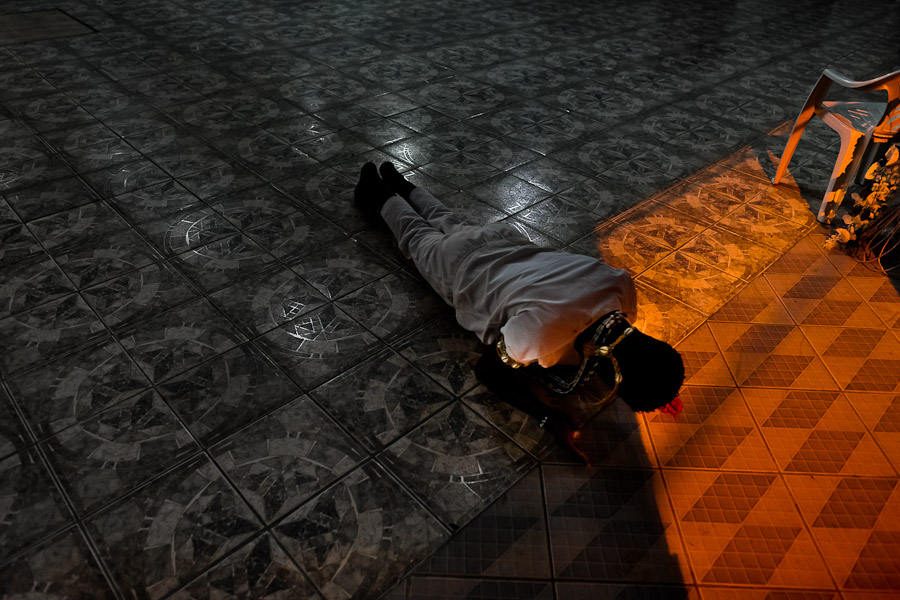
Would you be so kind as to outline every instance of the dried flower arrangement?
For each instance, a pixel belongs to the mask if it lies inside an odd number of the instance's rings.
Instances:
[[[862,260],[872,260],[873,243],[879,240],[889,243],[890,239],[884,240],[885,235],[891,238],[900,236],[900,203],[896,202],[900,188],[900,141],[895,139],[881,158],[875,161],[867,171],[864,178],[865,182],[860,190],[851,194],[853,204],[840,219],[835,219],[835,229],[831,236],[826,239],[824,246],[828,248],[842,247],[852,251]],[[883,251],[886,244],[879,244]],[[884,252],[879,252],[878,261]]]

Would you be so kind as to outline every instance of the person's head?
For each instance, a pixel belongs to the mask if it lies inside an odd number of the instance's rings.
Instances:
[[[683,362],[680,354],[669,344],[645,334],[635,329],[618,343],[612,351],[617,361],[622,378],[617,391],[618,396],[634,411],[653,411],[666,405],[676,397],[683,383],[685,374]],[[614,369],[611,359],[601,359],[596,372],[611,388],[614,384]]]

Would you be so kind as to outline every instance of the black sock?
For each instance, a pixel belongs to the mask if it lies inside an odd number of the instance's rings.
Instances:
[[[359,181],[354,190],[354,201],[363,211],[378,213],[381,209],[388,198],[394,194],[379,176],[378,171],[374,163],[368,162],[362,166]]]
[[[402,176],[396,169],[392,163],[388,162],[384,162],[380,168],[381,178],[393,192],[398,194],[405,199],[409,200],[411,192],[416,187]]]

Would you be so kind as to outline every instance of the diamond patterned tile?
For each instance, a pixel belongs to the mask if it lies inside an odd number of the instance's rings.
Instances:
[[[664,469],[664,475],[692,564],[698,579],[702,584],[752,585],[796,588],[819,587],[822,581],[830,581],[827,569],[821,559],[786,486],[779,476],[772,474],[722,473]]]
[[[825,366],[799,328],[786,325],[714,323],[710,321],[709,326],[720,347],[727,363],[739,385],[751,387],[788,387],[798,389],[831,389],[836,387]]]
[[[776,469],[774,461],[740,394],[734,388],[718,387],[702,387],[690,385],[683,388],[681,397],[685,407],[683,412],[674,419],[668,415],[659,413],[647,415],[648,427],[659,462],[666,467],[713,469],[730,469],[763,471]]]
[[[543,506],[540,474],[538,470],[534,470],[502,496],[420,566],[416,572],[422,575],[509,577],[532,579],[550,578],[550,560]]]
[[[900,586],[900,571],[897,567],[896,559],[900,550],[900,532],[894,531],[873,531],[867,540],[843,586],[852,589],[881,590],[897,590]]]
[[[699,593],[704,600],[841,600],[840,592],[835,591],[790,590],[765,588],[727,588],[708,586],[702,586]]]
[[[900,472],[900,396],[892,394],[860,393],[847,392],[846,396],[864,423],[895,468]]]
[[[898,531],[895,516],[900,508],[900,492],[897,478],[838,477],[808,476],[797,475],[786,477],[801,511],[835,579],[843,588],[884,589],[895,589],[890,582],[891,577],[897,578],[896,556],[890,554],[892,541]]]
[[[821,247],[821,242],[814,241],[809,235],[804,237],[792,248],[771,265],[767,270],[767,275],[821,276],[837,276],[841,273],[833,265]]]
[[[575,600],[700,600],[699,591],[695,588],[684,586],[657,586],[623,585],[605,583],[577,582],[558,582],[556,586],[558,597]]]
[[[695,330],[676,346],[677,350],[681,353],[685,368],[685,384],[692,385],[717,386],[734,386],[734,380],[716,343],[708,327],[705,323]]]
[[[610,466],[632,468],[643,468],[656,466],[656,460],[652,450],[644,419],[640,415],[635,413],[623,402],[615,402],[611,405],[602,409],[598,413],[594,403],[607,392],[606,386],[592,387],[596,380],[587,385],[582,392],[570,396],[568,412],[575,415],[574,420],[582,429],[581,446],[594,466]],[[582,464],[581,460],[567,449],[559,448],[554,452],[545,456],[543,462],[560,462],[570,464]]]
[[[798,278],[794,275],[777,275],[767,274],[766,279],[775,289],[788,311],[798,323],[818,325],[869,327],[882,327],[882,322],[875,312],[846,280],[837,275],[805,275]]]
[[[710,316],[710,320],[743,323],[780,324],[789,324],[793,322],[788,312],[764,277],[757,277],[716,312]]]
[[[134,0],[81,0],[59,6],[97,33],[37,43],[0,45],[0,264],[14,279],[0,290],[0,367],[2,371],[0,449],[4,461],[37,448],[36,466],[52,458],[59,471],[6,483],[14,507],[62,484],[69,490],[119,476],[129,494],[75,525],[54,521],[33,540],[29,528],[41,505],[8,516],[14,549],[2,572],[16,578],[13,593],[75,597],[222,598],[509,598],[868,600],[897,596],[892,495],[871,528],[818,527],[831,535],[821,543],[811,518],[781,516],[776,487],[791,478],[850,484],[896,479],[900,460],[895,341],[900,342],[900,287],[841,249],[823,249],[825,229],[811,222],[837,151],[838,136],[818,118],[809,124],[784,184],[771,185],[796,107],[824,66],[875,71],[894,59],[899,15],[889,0],[868,0],[834,18],[805,19],[809,4],[759,0],[737,4],[685,0],[658,10],[585,2],[397,4],[235,1],[139,4]],[[570,399],[598,472],[590,472],[530,418],[482,392],[470,368],[482,349],[442,305],[429,307],[390,233],[351,207],[359,165],[397,159],[415,185],[431,189],[474,222],[508,221],[535,242],[600,257],[639,276],[637,327],[679,346],[688,370],[683,414],[634,414],[620,401],[599,412],[587,403],[604,389],[585,389]],[[610,490],[637,471],[651,477],[629,500],[613,492],[616,514],[597,520],[591,505],[574,501],[583,520],[536,511],[550,529],[527,531],[546,548],[553,541],[553,565],[531,568],[519,542],[500,554],[505,538],[476,537],[465,553],[494,574],[430,573],[394,585],[448,537],[451,525],[477,516],[539,461],[548,469],[570,469],[573,490],[601,472],[585,489]],[[246,472],[222,478],[208,461],[165,473],[152,431],[178,424],[208,452],[229,439]],[[873,514],[882,497],[834,486],[814,495],[831,525]],[[675,522],[666,486],[688,476],[706,479],[691,519]],[[289,421],[286,433],[270,436],[279,409],[299,397],[319,408]],[[351,466],[334,465],[330,457],[347,435],[359,440]],[[742,496],[721,476],[776,480]],[[172,413],[130,411],[157,391]],[[549,485],[526,496],[535,505],[559,492]],[[39,0],[14,0],[11,11],[44,9]],[[295,455],[322,460],[318,470],[296,468]],[[91,448],[105,439],[87,462],[70,450]],[[407,441],[416,447],[389,461],[391,451]],[[142,488],[141,469],[158,479]],[[59,506],[83,506],[77,495]],[[455,418],[434,419],[453,406]]]
[[[779,467],[787,472],[805,472],[856,475],[893,475],[895,471],[844,395],[831,391],[810,391],[767,389],[742,389],[743,394]]]
[[[409,595],[405,597],[411,600],[517,600],[521,598],[527,598],[535,600],[550,600],[554,598],[552,585],[548,582],[532,582],[512,580],[478,579],[465,579],[438,577],[422,577],[414,576],[409,581]]]
[[[861,391],[892,392],[900,390],[900,340],[891,332],[873,329],[802,326],[803,331],[840,386],[849,391]]]
[[[881,276],[877,277],[858,277],[848,276],[847,278],[854,287],[888,327],[892,327],[896,330],[900,321],[900,286],[893,280]]]
[[[691,581],[682,544],[673,520],[661,477],[653,472],[639,469],[618,469],[586,470],[582,467],[546,467],[543,471],[547,510],[549,515],[550,543],[555,573],[558,578],[589,580],[633,580],[647,582],[678,582]]]

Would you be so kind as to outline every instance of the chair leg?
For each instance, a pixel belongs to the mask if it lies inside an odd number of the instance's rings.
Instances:
[[[816,113],[816,109],[825,97],[831,85],[831,80],[823,73],[811,91],[798,116],[781,157],[775,176],[772,180],[774,185],[780,183],[786,171],[793,154],[808,123]]]
[[[817,216],[817,220],[822,223],[830,223],[842,201],[846,192],[847,187],[852,181],[865,150],[865,134],[852,130],[840,132],[841,140],[841,147]]]
[[[781,157],[775,176],[772,180],[774,184],[779,184],[787,170],[788,165],[809,121],[815,112],[807,111],[807,107],[805,107],[798,118],[792,130]]]

